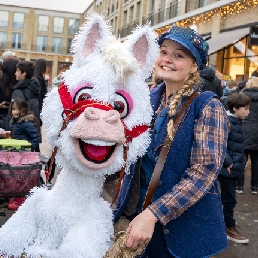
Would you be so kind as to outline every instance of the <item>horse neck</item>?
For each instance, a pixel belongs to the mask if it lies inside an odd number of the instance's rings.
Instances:
[[[91,198],[99,197],[102,191],[102,189],[104,181],[104,175],[103,177],[99,176],[89,176],[75,170],[71,170],[63,169],[62,170],[58,176],[54,187],[52,190],[59,194],[63,194],[67,195],[67,192],[71,192],[68,194],[71,196],[75,195],[78,200],[83,199],[84,201]]]

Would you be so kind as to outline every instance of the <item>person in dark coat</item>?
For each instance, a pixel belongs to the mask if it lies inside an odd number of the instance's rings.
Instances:
[[[245,152],[246,156],[250,155],[251,163],[251,188],[252,194],[257,194],[258,188],[258,77],[251,77],[247,82],[245,87],[242,92],[252,99],[252,103],[250,109],[250,113],[247,118],[243,122],[243,127],[245,138],[244,145],[245,143]],[[239,193],[243,193],[244,175],[237,181],[237,190]]]
[[[47,89],[46,82],[44,76],[45,78],[46,68],[47,64],[45,59],[40,59],[36,61],[35,65],[34,78],[36,78],[38,80],[40,87],[40,101],[39,105],[40,111],[41,113],[42,108],[43,100],[45,97],[47,93]]]
[[[236,202],[236,178],[241,177],[244,172],[245,163],[244,142],[244,134],[242,128],[242,120],[248,116],[251,103],[251,99],[243,93],[233,93],[228,99],[228,105],[229,109],[227,112],[230,122],[230,131],[228,137],[227,146],[227,150],[223,165],[223,166],[218,177],[220,183],[221,189],[221,197],[222,201],[225,225],[226,225],[227,235],[228,239],[236,243],[248,243],[249,239],[244,236],[236,230],[234,215],[233,217],[234,209]]]
[[[35,118],[32,112],[30,111],[29,111],[27,102],[25,100],[17,98],[13,100],[11,106],[12,112],[12,116],[9,127],[11,131],[11,138],[19,140],[25,140],[29,141],[32,145],[32,150],[37,150],[41,138],[39,133],[35,126],[36,122]]]
[[[214,70],[210,67],[206,67],[202,70],[200,70],[200,75],[203,79],[203,83],[202,92],[207,91],[211,91],[218,95],[219,98],[221,98],[223,94],[223,90],[222,88],[220,79],[216,78]]]
[[[19,60],[15,58],[8,58],[4,63],[2,69],[3,71],[2,78],[0,78],[0,128],[6,129],[8,128],[7,123],[7,118],[9,106],[10,102],[11,102],[12,88],[17,82],[15,74],[16,70],[16,65],[18,64]]]
[[[37,128],[40,133],[40,98],[41,100],[40,93],[40,86],[37,80],[32,78],[34,74],[34,66],[32,62],[26,61],[22,61],[17,64],[16,74],[16,78],[19,82],[13,87],[13,92],[11,98],[11,99],[20,98],[24,99],[27,101],[28,105],[30,111],[32,111],[36,119],[37,123]],[[10,121],[11,110],[9,108],[8,117],[8,121]]]

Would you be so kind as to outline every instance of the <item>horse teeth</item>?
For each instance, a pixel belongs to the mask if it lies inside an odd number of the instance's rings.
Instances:
[[[97,146],[112,146],[116,144],[115,142],[108,142],[100,140],[94,140],[90,139],[92,140],[86,139],[81,139],[82,141],[88,144],[91,144]]]

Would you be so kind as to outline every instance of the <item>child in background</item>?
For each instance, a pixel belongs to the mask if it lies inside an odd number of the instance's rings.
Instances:
[[[21,140],[25,140],[29,141],[32,145],[32,151],[38,149],[38,146],[41,138],[39,133],[35,125],[36,125],[36,121],[34,116],[32,112],[30,111],[29,111],[27,102],[25,100],[17,98],[17,99],[12,100],[12,106],[11,108],[12,112],[12,116],[9,127],[11,131],[11,137],[14,139]],[[21,204],[25,201],[25,200],[24,196],[19,198],[11,198],[8,205],[8,209],[13,210],[17,210]]]
[[[221,189],[221,197],[222,201],[225,225],[226,225],[227,238],[232,241],[236,243],[248,243],[249,239],[242,235],[236,228],[234,217],[234,208],[236,204],[236,179],[242,176],[244,172],[245,164],[244,141],[244,134],[242,128],[242,120],[248,116],[251,103],[251,99],[246,95],[242,93],[237,93],[232,94],[228,99],[228,106],[229,110],[227,112],[230,122],[230,131],[228,136],[226,157],[224,161],[223,166],[218,177],[220,183]]]
[[[16,85],[14,85],[12,89],[13,91],[11,98],[12,99],[20,98],[26,100],[29,108],[31,112],[33,112],[34,115],[37,122],[37,128],[40,133],[40,102],[41,104],[40,86],[38,80],[34,78],[32,78],[34,74],[34,65],[32,62],[26,61],[22,61],[18,63],[16,67],[16,71],[15,75],[18,82]],[[8,117],[8,122],[10,122],[11,111],[9,108]]]
[[[12,100],[12,105],[11,109],[12,117],[9,126],[11,133],[11,138],[19,140],[25,140],[29,141],[32,145],[32,151],[34,151],[38,149],[39,143],[41,138],[39,133],[36,127],[36,120],[33,113],[29,110],[28,106],[27,101],[19,98],[15,98],[17,99]]]

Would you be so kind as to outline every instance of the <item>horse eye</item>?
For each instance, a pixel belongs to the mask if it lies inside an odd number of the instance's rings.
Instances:
[[[117,92],[116,93],[116,94],[114,102],[114,110],[118,111],[120,114],[120,118],[122,118],[122,119],[126,117],[129,113],[129,105],[125,96],[124,97],[121,93]]]
[[[92,88],[86,87],[84,87],[82,88],[76,92],[76,93],[73,98],[73,102],[76,103],[80,102],[81,101],[87,100],[92,98],[91,92],[92,94]]]
[[[79,94],[78,101],[83,101],[91,98],[91,95],[88,93],[82,93],[80,96]]]
[[[120,114],[124,112],[125,108],[125,106],[123,102],[121,101],[115,101],[114,106],[114,110],[117,110]]]

